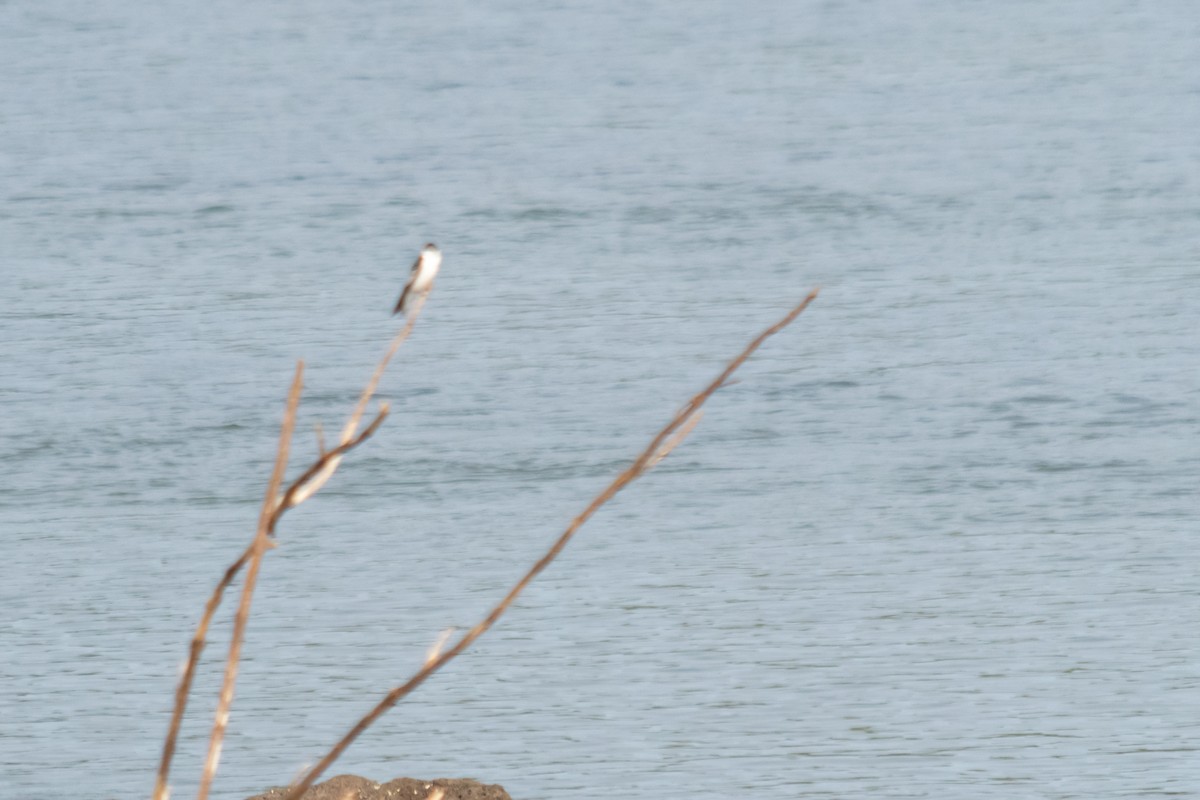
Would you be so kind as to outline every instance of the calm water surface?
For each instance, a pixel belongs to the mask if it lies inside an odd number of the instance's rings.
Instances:
[[[215,580],[251,535],[294,359],[309,364],[295,470],[313,453],[313,425],[336,429],[396,324],[386,316],[420,243],[438,241],[448,260],[416,334],[382,387],[396,413],[319,497],[288,517],[264,569],[217,792],[236,799],[290,779],[417,664],[443,627],[469,625],[688,396],[753,334],[820,283],[822,299],[718,396],[688,444],[596,518],[495,631],[364,736],[334,770],[376,776],[471,776],[504,784],[517,800],[629,797],[1117,798],[1200,795],[1195,483],[1200,460],[1200,137],[1199,20],[1189,2],[891,2],[508,4],[317,2],[104,3],[54,0],[0,4],[0,536],[0,797],[147,797],[188,632]],[[213,646],[175,764],[175,797],[194,792],[218,677]]]

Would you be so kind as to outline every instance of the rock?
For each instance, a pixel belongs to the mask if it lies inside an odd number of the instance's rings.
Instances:
[[[381,784],[359,776],[349,775],[340,775],[312,787],[303,795],[303,800],[425,800],[437,787],[445,790],[443,800],[512,800],[507,792],[499,785],[486,785],[470,779],[440,779],[425,781],[408,778],[400,778]],[[289,787],[274,787],[262,794],[247,800],[283,800]]]

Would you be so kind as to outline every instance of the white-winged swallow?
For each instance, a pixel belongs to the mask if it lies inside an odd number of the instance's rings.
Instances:
[[[413,265],[407,282],[396,304],[393,314],[406,313],[418,297],[424,298],[432,287],[434,279],[442,264],[442,253],[433,243],[427,243]]]

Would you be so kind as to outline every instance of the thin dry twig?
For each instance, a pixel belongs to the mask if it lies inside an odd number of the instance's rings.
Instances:
[[[267,550],[274,546],[269,537],[270,525],[278,505],[279,490],[285,475],[303,381],[303,361],[297,363],[295,375],[288,397],[274,466],[263,502],[256,534],[250,549],[250,557],[239,605],[235,618],[229,653],[204,768],[197,795],[198,800],[206,800],[219,762],[220,753],[233,699],[240,654],[250,610],[252,597],[263,556]]]
[[[382,715],[444,665],[459,655],[493,626],[534,578],[544,570],[561,552],[583,524],[625,487],[643,474],[683,440],[694,427],[701,407],[711,397],[766,339],[780,331],[796,319],[818,295],[815,289],[780,321],[765,330],[745,347],[708,386],[689,400],[651,441],[630,466],[622,472],[576,517],[542,557],[535,563],[484,618],[460,638],[452,647],[428,661],[403,684],[393,689],[370,711],[297,783],[293,785],[283,800],[297,800],[352,743]]]
[[[378,384],[390,361],[403,343],[409,336],[424,304],[426,298],[418,296],[415,303],[406,314],[406,323],[393,339],[360,396],[354,410],[342,430],[341,441],[345,443],[353,438],[371,397],[376,391]],[[292,506],[299,505],[318,491],[334,473],[340,464],[340,455],[326,461],[322,468],[313,475],[303,490],[296,493],[290,500]]]
[[[160,762],[153,800],[167,800],[167,782],[171,763],[177,744],[178,734],[201,653],[205,645],[207,632],[224,592],[251,557],[256,544],[252,543],[228,568],[206,604],[204,613],[192,639],[189,656],[176,691],[173,714]],[[388,410],[386,404],[367,428],[355,438],[324,454],[284,491],[283,498],[295,493],[330,459],[338,457],[357,446],[374,434],[387,416]],[[268,525],[269,535],[274,536],[280,517],[296,503],[280,502],[276,506]]]
[[[178,734],[201,653],[205,644],[207,632],[224,592],[250,557],[254,545],[250,545],[227,570],[206,604],[204,613],[192,639],[188,658],[176,690],[173,714],[161,756],[153,796],[154,800],[166,800],[168,793],[168,781],[170,766],[177,744]]]
[[[267,531],[272,538],[282,514],[312,496],[332,476],[344,454],[372,436],[388,415],[388,406],[384,404],[375,418],[361,434],[354,434],[388,364],[404,341],[408,338],[426,299],[421,296],[406,316],[406,323],[393,339],[362,393],[342,433],[342,443],[330,450],[326,450],[323,433],[318,425],[318,459],[280,495],[278,482],[271,489],[276,499],[271,505]],[[207,601],[204,612],[191,641],[188,658],[176,690],[174,706],[157,773],[153,800],[167,800],[169,793],[168,781],[171,763],[177,747],[178,736],[200,657],[205,646],[209,627],[225,591],[241,570],[251,559],[258,546],[258,536],[226,571]]]

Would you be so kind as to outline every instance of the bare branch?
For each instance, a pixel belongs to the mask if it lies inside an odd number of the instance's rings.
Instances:
[[[280,481],[274,482],[269,491],[274,493],[267,528],[268,534],[272,537],[283,513],[307,499],[320,489],[340,464],[341,456],[373,435],[388,414],[387,404],[383,404],[375,419],[361,434],[355,435],[367,405],[374,394],[384,371],[402,343],[409,337],[425,301],[425,297],[420,297],[407,314],[405,324],[393,339],[363,392],[342,433],[342,442],[330,452],[325,449],[323,430],[317,426],[318,460],[286,489],[282,496],[278,495]],[[153,800],[167,800],[169,793],[168,781],[171,763],[177,747],[178,735],[200,657],[205,646],[208,629],[226,590],[240,571],[260,548],[264,551],[276,546],[270,539],[263,545],[256,534],[255,540],[226,571],[211,595],[191,641],[188,658],[175,693],[175,702],[156,777]],[[210,744],[209,759],[213,757]],[[264,501],[264,513],[268,505]]]
[[[764,331],[742,350],[726,367],[723,372],[684,406],[653,439],[629,467],[622,472],[572,521],[544,555],[540,558],[483,619],[467,632],[450,648],[428,661],[403,684],[393,689],[344,736],[297,784],[293,785],[283,800],[297,800],[351,744],[381,716],[401,699],[419,686],[432,674],[460,654],[493,626],[534,578],[544,570],[562,551],[580,528],[604,505],[630,483],[642,475],[686,436],[697,421],[700,408],[711,397],[766,339],[783,329],[797,318],[817,296],[817,289],[813,291],[777,323]]]
[[[303,381],[303,361],[297,363],[295,376],[288,396],[274,468],[266,490],[255,538],[250,548],[249,562],[238,609],[236,613],[223,682],[210,738],[209,747],[197,795],[198,800],[206,800],[217,768],[234,693],[242,646],[254,591],[263,555],[272,546],[269,537],[269,527],[278,507],[279,489],[285,474]]]
[[[167,800],[169,788],[167,782],[171,763],[177,744],[177,738],[201,652],[204,647],[208,628],[226,589],[251,556],[253,544],[228,568],[206,604],[204,612],[192,639],[188,658],[175,695],[175,703],[157,774],[153,800]]]
[[[153,800],[166,800],[169,769],[177,744],[178,733],[185,710],[201,652],[205,646],[207,632],[224,592],[251,557],[256,545],[252,543],[227,570],[206,604],[204,613],[192,639],[189,656],[176,692],[174,710],[161,757]],[[286,511],[306,499],[312,492],[300,496],[305,490],[305,484],[331,460],[335,459],[357,446],[375,433],[389,412],[386,404],[367,428],[355,438],[324,454],[298,478],[291,484],[276,507],[268,524],[269,535],[274,536],[279,520]],[[275,547],[274,541],[268,541],[268,549]]]

